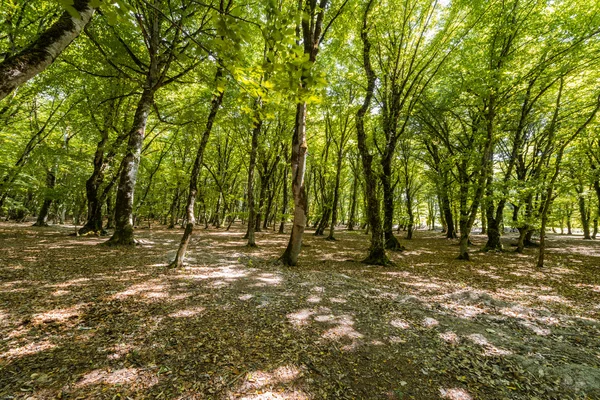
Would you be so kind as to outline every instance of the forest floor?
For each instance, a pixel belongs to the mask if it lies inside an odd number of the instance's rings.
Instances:
[[[75,227],[34,228],[29,225],[0,223],[0,399],[98,398],[103,399],[347,399],[600,399],[600,242],[550,235],[547,269],[535,270],[535,248],[520,256],[512,252],[510,236],[505,238],[506,253],[477,253],[485,238],[475,235],[472,262],[456,261],[457,244],[438,233],[418,231],[403,253],[391,253],[395,266],[375,267],[355,262],[365,256],[369,238],[363,233],[340,231],[334,243],[307,233],[298,268],[286,268],[273,262],[286,246],[288,236],[267,232],[257,234],[258,249],[246,249],[241,225],[229,231],[198,229],[192,241],[187,268],[172,270],[165,268],[176,250],[182,231],[159,228],[137,230],[141,244],[133,249],[97,246],[107,238],[69,236]]]

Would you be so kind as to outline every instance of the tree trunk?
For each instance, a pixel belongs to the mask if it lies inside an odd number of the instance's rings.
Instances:
[[[225,91],[221,91],[212,97],[211,108],[207,120],[206,126],[201,139],[191,173],[188,196],[186,207],[186,223],[185,230],[183,235],[175,258],[169,266],[177,268],[182,267],[186,253],[193,231],[195,224],[195,217],[194,206],[198,190],[198,180],[203,160],[203,155],[211,133],[212,129],[218,110],[222,103]],[[216,74],[215,79],[218,82],[222,76],[223,72],[221,67],[218,67]]]
[[[306,125],[307,103],[297,103],[295,128],[292,143],[291,170],[292,172],[292,191],[294,202],[294,213],[292,229],[288,245],[280,260],[286,265],[295,266],[301,249],[302,239],[306,224],[307,199],[306,197],[304,177],[306,168],[306,155],[307,151],[306,134]]]
[[[356,212],[357,194],[358,184],[356,175],[353,180],[353,188],[352,197],[351,201],[350,214],[348,218],[348,231],[353,231],[356,223],[355,218],[356,220]]]
[[[365,116],[370,108],[371,103],[374,93],[376,77],[371,65],[370,54],[371,44],[368,37],[369,28],[368,23],[368,14],[373,0],[370,0],[365,10],[363,17],[363,26],[361,32],[361,38],[363,45],[363,65],[367,81],[367,87],[365,97],[361,106],[357,112],[355,121],[357,137],[358,147],[361,158],[366,188],[365,193],[368,224],[372,232],[371,237],[371,243],[368,256],[363,261],[364,263],[378,265],[386,265],[390,262],[385,253],[383,235],[383,231],[381,221],[379,200],[377,196],[377,182],[375,174],[372,167],[373,157],[368,148],[364,122]]]
[[[52,204],[53,200],[51,195],[46,194],[40,210],[38,214],[37,219],[33,226],[43,227],[48,226],[47,220],[50,208]],[[51,190],[54,189],[56,181],[56,177],[53,171],[48,170],[46,176],[47,188]]]
[[[380,178],[382,183],[383,195],[384,213],[383,228],[385,240],[385,248],[394,251],[403,251],[404,247],[400,243],[393,233],[394,210],[394,201],[393,188],[391,182],[391,177],[392,173],[391,168],[391,157],[387,156],[383,156],[381,163],[383,172]]]
[[[257,112],[255,112],[255,117],[254,126],[252,131],[251,148],[249,165],[248,170],[247,195],[248,217],[248,223],[246,236],[248,240],[247,246],[252,247],[256,247],[255,236],[255,224],[251,222],[256,219],[256,213],[254,201],[254,176],[258,147],[258,139],[262,126],[262,119],[258,110],[259,104],[260,104],[258,99],[255,104],[257,108]]]
[[[589,208],[586,204],[585,199],[581,193],[579,195],[578,202],[583,232],[585,240],[591,240],[590,229],[590,212]]]
[[[337,156],[336,174],[331,213],[331,223],[327,240],[335,240],[334,233],[336,223],[337,225],[339,196],[341,175],[342,169],[343,158],[343,154],[342,143],[340,142],[340,147]]]
[[[409,189],[407,185],[406,192],[406,201],[407,211],[409,218],[409,220],[407,228],[407,234],[406,239],[408,240],[412,240],[413,233],[414,227],[414,221],[415,221],[413,209],[412,198],[412,197]]]
[[[134,192],[147,120],[154,98],[154,88],[148,86],[144,90],[138,103],[128,141],[127,150],[121,165],[121,172],[117,192],[117,197],[115,205],[115,230],[113,235],[106,244],[111,245],[135,245],[133,230],[133,212]]]
[[[282,215],[278,233],[283,234],[284,232],[285,225],[286,219],[287,207],[289,199],[288,198],[288,188],[287,183],[288,167],[286,166],[284,170],[283,183],[283,195],[282,208],[281,215]]]
[[[98,145],[94,157],[93,166],[94,166],[92,174],[86,182],[87,213],[87,217],[85,225],[79,229],[78,234],[83,235],[89,232],[100,234],[103,232],[102,227],[102,215],[103,199],[99,195],[99,190],[104,178],[103,173],[103,169],[105,165],[104,154],[104,148],[108,139],[108,130],[102,133],[102,137]]]
[[[19,53],[4,60],[0,65],[0,101],[14,90],[47,68],[81,32],[92,17],[96,8],[91,6],[92,0],[75,0],[72,5],[79,15],[73,17],[70,12],[64,11],[58,20],[25,49]]]

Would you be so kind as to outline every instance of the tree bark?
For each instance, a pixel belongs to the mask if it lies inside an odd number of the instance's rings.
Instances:
[[[355,121],[357,137],[358,147],[361,158],[365,180],[365,194],[368,225],[371,230],[371,242],[368,256],[363,261],[364,263],[378,265],[386,265],[390,263],[385,251],[382,225],[381,221],[379,200],[377,196],[377,180],[372,165],[373,157],[368,148],[364,122],[365,116],[370,108],[371,103],[374,93],[376,77],[371,64],[370,56],[371,44],[368,37],[369,28],[368,23],[368,15],[373,1],[369,0],[363,15],[363,23],[361,33],[361,38],[363,46],[363,66],[367,80],[367,86],[364,100],[356,115]]]
[[[257,99],[255,105],[257,112],[255,112],[255,119],[252,133],[250,159],[248,170],[247,193],[248,219],[247,234],[246,233],[248,239],[247,246],[252,247],[256,247],[255,236],[255,224],[251,222],[256,219],[256,213],[254,201],[254,176],[258,147],[258,139],[262,126],[262,119],[258,110],[260,100]]]
[[[286,166],[284,170],[283,181],[283,196],[281,216],[281,220],[278,233],[283,234],[284,232],[286,219],[287,207],[289,199],[288,198],[288,190],[287,181],[288,171],[288,167]]]
[[[52,204],[53,200],[51,195],[45,194],[43,202],[37,217],[37,219],[33,226],[43,227],[48,226],[47,220],[50,208]],[[51,190],[54,189],[56,181],[56,176],[52,170],[48,170],[46,176],[46,180],[47,188]]]
[[[17,88],[47,68],[81,32],[93,16],[95,9],[90,6],[91,0],[74,0],[72,7],[79,13],[77,17],[66,11],[62,13],[61,17],[38,38],[21,52],[4,60],[0,65],[0,101]]]
[[[307,203],[304,178],[306,167],[306,155],[307,151],[306,134],[306,123],[307,103],[297,103],[295,130],[292,142],[291,171],[292,171],[292,191],[294,202],[294,212],[292,230],[287,248],[280,259],[285,265],[295,266],[301,249],[302,239],[306,224],[306,219]]]
[[[335,183],[333,196],[333,200],[331,214],[331,223],[327,240],[336,240],[334,236],[335,225],[337,225],[339,196],[341,175],[342,170],[343,158],[343,150],[342,143],[340,142],[337,156],[336,173]]]
[[[144,90],[138,103],[128,141],[126,154],[121,164],[121,171],[117,191],[117,196],[115,206],[115,230],[112,236],[107,243],[109,245],[135,245],[133,230],[133,215],[134,193],[135,186],[147,121],[154,99],[155,88],[149,84]]]
[[[224,90],[212,96],[211,107],[204,132],[203,132],[191,173],[188,196],[186,207],[186,223],[185,230],[183,235],[175,258],[169,267],[179,268],[183,266],[185,256],[195,225],[195,217],[194,206],[198,190],[198,180],[203,160],[204,152],[210,136],[215,119],[224,97]],[[223,74],[222,68],[218,67],[216,75],[216,81],[219,81]]]

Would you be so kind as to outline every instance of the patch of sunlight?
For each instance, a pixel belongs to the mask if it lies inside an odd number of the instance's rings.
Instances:
[[[442,398],[452,400],[473,400],[473,398],[465,389],[459,388],[454,388],[448,389],[440,388],[440,394]]]
[[[439,337],[446,342],[450,344],[456,344],[460,343],[460,339],[458,335],[452,331],[445,331],[447,332],[439,333]]]
[[[329,301],[333,303],[342,304],[346,303],[347,301],[346,299],[337,297],[334,297],[329,299]]]
[[[422,322],[422,325],[427,328],[432,328],[439,325],[439,321],[438,321],[435,319],[430,317],[426,317]]]
[[[395,319],[391,321],[390,320],[390,325],[391,325],[396,328],[403,329],[408,329],[410,328],[410,324],[406,321],[401,319]]]
[[[73,286],[82,286],[91,280],[90,278],[76,278],[78,279],[73,279],[68,281],[57,284],[51,285],[48,286],[50,287],[60,289],[64,289],[69,288]]]
[[[258,371],[249,372],[246,376],[242,385],[241,386],[240,391],[247,391],[254,390],[283,383],[287,383],[296,379],[300,376],[301,372],[296,366],[290,365],[284,365],[270,372],[258,370]]]
[[[489,356],[498,356],[509,355],[513,353],[508,350],[499,348],[490,343],[484,335],[478,333],[472,334],[467,336],[472,342],[484,348],[484,355]]]
[[[309,297],[308,297],[306,301],[310,303],[318,303],[322,301],[321,297],[315,296],[314,295]]]
[[[283,280],[282,277],[275,274],[269,273],[264,273],[254,278],[260,282],[252,286],[276,286],[281,284]]]
[[[176,318],[182,318],[195,316],[205,311],[205,307],[193,307],[195,308],[190,308],[177,311],[173,313],[169,314],[169,317]]]
[[[221,267],[191,267],[185,268],[185,274],[176,275],[173,277],[180,279],[196,279],[200,280],[213,279],[236,279],[248,276],[248,271],[236,267],[226,266]]]
[[[80,314],[80,309],[88,304],[82,303],[68,308],[56,309],[44,312],[44,313],[35,314],[31,320],[35,323],[41,323],[56,322],[61,323],[66,321],[70,319],[76,319]]]
[[[354,339],[358,339],[364,336],[353,328],[354,322],[351,316],[347,315],[342,315],[337,317],[332,321],[338,325],[325,331],[322,336],[327,339],[338,340],[343,338]]]
[[[4,353],[0,354],[0,358],[4,358],[8,359],[21,357],[34,354],[55,348],[56,346],[45,339],[44,341],[31,343],[20,347],[10,349]]]
[[[600,285],[584,284],[580,283],[580,284],[573,285],[580,288],[584,288],[591,289],[592,291],[600,293]]]
[[[158,379],[156,375],[146,371],[141,371],[136,368],[124,368],[112,371],[102,370],[100,369],[94,370],[84,375],[80,381],[75,385],[79,387],[102,384],[109,385],[127,385],[134,384],[138,387],[148,388],[158,383]]]
[[[129,297],[136,296],[144,297],[150,299],[160,299],[168,297],[165,286],[160,280],[153,280],[138,284],[134,284],[125,290],[117,293],[111,296],[111,300],[121,300],[125,299]]]
[[[539,326],[531,322],[527,321],[519,321],[519,324],[533,331],[536,335],[541,336],[547,336],[551,334],[551,330],[546,328],[539,327]]]
[[[251,294],[243,294],[245,295],[240,295],[238,298],[243,301],[247,301],[253,298],[255,296]]]
[[[292,391],[294,392],[286,391],[277,392],[277,393],[270,391],[266,391],[262,393],[249,395],[240,397],[234,396],[240,400],[308,400],[309,398],[305,393],[298,391]]]
[[[287,317],[293,325],[298,326],[303,326],[308,324],[310,316],[314,314],[314,311],[312,311],[308,309],[303,309],[295,313],[293,313],[287,314]]]
[[[69,291],[60,289],[55,291],[54,292],[50,294],[55,297],[59,297],[62,296],[67,295],[71,292]]]
[[[131,344],[125,343],[119,343],[105,349],[100,349],[100,351],[105,351],[111,353],[106,357],[110,360],[116,360],[121,358],[131,352],[135,348]]]

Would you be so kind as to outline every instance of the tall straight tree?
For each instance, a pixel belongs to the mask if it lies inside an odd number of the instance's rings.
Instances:
[[[385,252],[385,246],[380,211],[380,203],[377,193],[377,181],[375,173],[373,169],[373,156],[370,152],[367,142],[367,137],[365,127],[365,117],[370,109],[375,90],[376,76],[371,63],[371,43],[369,38],[369,34],[371,27],[369,24],[369,13],[372,6],[373,0],[369,0],[366,5],[363,15],[360,35],[362,43],[362,55],[364,71],[367,82],[365,97],[361,106],[357,111],[355,121],[359,154],[361,158],[365,180],[365,194],[367,219],[368,225],[371,231],[371,242],[368,255],[363,261],[364,263],[378,265],[386,265],[390,262]]]
[[[142,36],[146,54],[137,56],[134,48],[126,43],[115,30],[115,35],[133,64],[126,70],[132,70],[139,76],[133,77],[121,66],[107,57],[109,63],[123,75],[141,83],[142,94],[139,98],[131,127],[129,131],[126,152],[121,164],[115,207],[115,230],[107,245],[135,245],[133,229],[133,215],[134,193],[147,121],[152,108],[156,91],[186,74],[196,64],[192,63],[180,70],[172,76],[168,75],[176,60],[180,59],[190,45],[181,28],[186,16],[185,9],[174,10],[171,6],[162,11],[165,6],[160,0],[150,2],[135,3],[134,9],[138,29]],[[106,54],[99,43],[95,42],[101,53]]]
[[[280,258],[284,265],[295,266],[301,249],[302,239],[306,224],[308,206],[304,178],[306,170],[306,160],[308,147],[306,139],[306,131],[307,103],[306,99],[301,99],[296,106],[296,116],[292,144],[291,165],[292,191],[294,202],[293,224],[287,248]],[[304,52],[307,62],[301,65],[302,73],[300,80],[300,92],[307,92],[310,88],[311,68],[316,61],[320,45],[329,29],[348,1],[344,1],[326,26],[324,18],[329,5],[329,0],[298,0],[298,9],[301,14],[301,21],[300,28]]]

